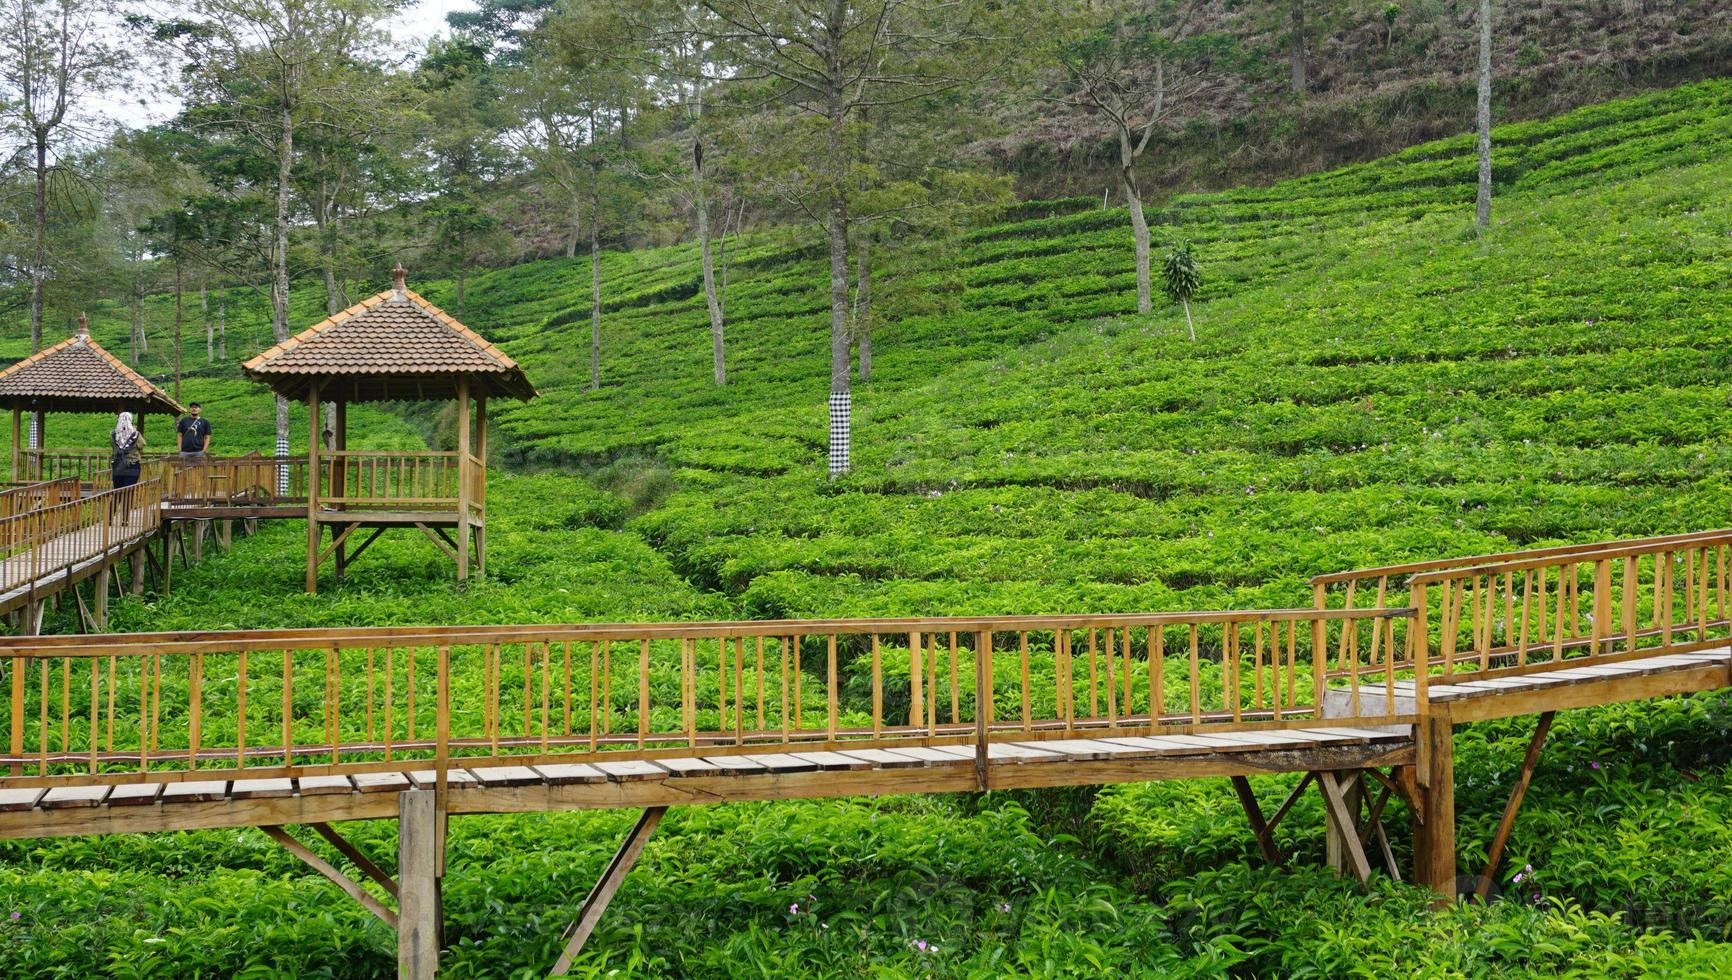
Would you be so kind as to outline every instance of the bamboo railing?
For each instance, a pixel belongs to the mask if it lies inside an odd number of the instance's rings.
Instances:
[[[318,456],[320,505],[340,509],[384,509],[456,511],[459,499],[459,455],[455,452],[427,452],[331,451],[321,450]]]
[[[20,454],[22,471],[20,478],[38,481],[56,481],[64,479],[76,479],[89,486],[104,489],[111,487],[111,452],[106,449],[35,450],[25,449]],[[142,458],[147,467],[151,461],[174,459],[177,454],[144,453]]]
[[[1316,608],[1397,605],[1415,608],[1426,625],[1427,660],[1432,678],[1465,672],[1519,671],[1566,661],[1613,661],[1663,651],[1681,651],[1725,644],[1732,635],[1727,612],[1732,531],[1720,530],[1418,563],[1313,578]]]
[[[103,556],[113,549],[123,547],[154,531],[160,525],[162,481],[151,480],[118,490],[114,490],[0,519],[0,544],[4,549],[0,567],[0,594],[35,585],[46,578]]]
[[[170,504],[190,506],[254,505],[282,505],[305,503],[308,462],[305,456],[272,457],[255,452],[238,456],[199,456],[174,458],[165,497]]]
[[[0,491],[0,518],[11,517],[44,507],[56,505],[77,499],[82,491],[79,479],[70,477],[8,488]]]
[[[1409,610],[1297,610],[1134,615],[269,631],[0,639],[0,662],[10,679],[6,786],[429,770],[480,764],[603,761],[906,746],[971,746],[982,763],[992,743],[1059,738],[1289,729],[1319,726],[1325,689],[1392,689],[1399,674],[1391,627]],[[1415,716],[1360,712],[1328,718],[1328,725],[1407,725]]]

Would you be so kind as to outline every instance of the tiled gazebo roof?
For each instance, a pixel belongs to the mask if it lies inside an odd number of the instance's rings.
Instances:
[[[80,328],[73,336],[24,359],[0,372],[0,409],[53,412],[98,413],[125,411],[179,415],[184,410],[174,399],[89,338],[87,323],[81,318]]]
[[[458,380],[467,379],[472,393],[530,399],[537,394],[520,367],[508,355],[422,297],[405,288],[400,268],[395,286],[326,319],[244,363],[246,374],[292,400],[302,398],[315,381],[325,398],[347,401],[411,400],[443,400],[456,398]]]

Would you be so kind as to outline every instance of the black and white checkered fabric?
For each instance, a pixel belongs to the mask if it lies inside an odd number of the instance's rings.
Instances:
[[[289,492],[290,480],[289,466],[286,461],[289,450],[288,440],[286,434],[280,434],[276,441],[275,451],[279,462],[277,468],[277,492],[279,497],[287,496]]]
[[[42,449],[41,440],[41,435],[38,429],[38,421],[36,413],[32,412],[29,415],[29,425],[27,441],[26,445],[29,449],[38,450]]]
[[[847,472],[850,467],[851,433],[851,391],[832,391],[829,397],[829,472],[832,476]]]

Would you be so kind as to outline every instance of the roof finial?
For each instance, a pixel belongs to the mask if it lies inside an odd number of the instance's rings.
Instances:
[[[398,300],[406,299],[406,288],[405,281],[407,270],[399,261],[392,270],[393,276],[393,288],[394,298]]]
[[[86,313],[81,312],[78,319],[78,326],[76,334],[81,341],[89,338],[89,330],[88,317]]]

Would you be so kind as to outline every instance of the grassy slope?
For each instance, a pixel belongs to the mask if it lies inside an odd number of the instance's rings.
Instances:
[[[586,393],[587,265],[554,261],[478,275],[463,317],[523,360],[545,397],[497,411],[507,451],[530,462],[578,464],[639,506],[558,474],[496,482],[495,582],[459,594],[425,542],[380,545],[347,584],[311,600],[296,595],[295,527],[277,527],[187,575],[175,598],[119,607],[124,628],[928,611],[1134,609],[1304,601],[1303,578],[1334,567],[1553,540],[1723,525],[1727,444],[1719,429],[1732,324],[1723,311],[1732,247],[1730,83],[1709,83],[1500,132],[1498,226],[1484,243],[1470,234],[1471,142],[1461,138],[1273,188],[1180,199],[1157,220],[1197,242],[1209,281],[1194,345],[1175,310],[1133,317],[1124,215],[1056,201],[974,234],[961,255],[962,312],[901,321],[879,335],[877,375],[858,390],[857,472],[833,485],[822,477],[825,317],[818,258],[774,236],[740,250],[730,290],[731,386],[713,389],[694,252],[685,248],[606,256],[605,387]],[[1412,972],[1421,950],[1437,974],[1726,970],[1728,707],[1701,698],[1562,717],[1512,846],[1532,901],[1430,915],[1415,892],[1384,887],[1369,901],[1315,873],[1256,868],[1230,792],[1211,784],[1167,784],[1012,799],[843,802],[694,811],[671,821],[604,925],[592,965],[678,973],[1117,971]],[[250,832],[5,846],[0,899],[26,916],[0,928],[0,973],[282,970],[368,976],[388,969],[390,938]],[[552,921],[573,908],[626,818],[607,814],[461,821],[449,894],[456,975],[489,975],[551,961]],[[1513,722],[1465,733],[1460,766],[1464,865],[1488,837],[1526,732]],[[269,446],[269,404],[223,367],[188,382],[242,449]],[[1307,801],[1282,828],[1299,866],[1316,863],[1321,817]],[[419,431],[395,415],[369,413],[363,438],[389,444]],[[235,301],[231,338],[261,334],[259,312]],[[50,432],[95,436],[98,423],[54,420]],[[97,318],[98,337],[123,349],[112,315]],[[300,293],[297,318],[313,320],[318,298]],[[388,851],[390,826],[363,831]]]

